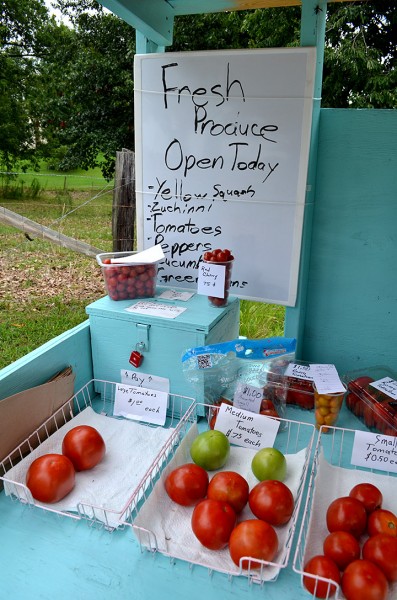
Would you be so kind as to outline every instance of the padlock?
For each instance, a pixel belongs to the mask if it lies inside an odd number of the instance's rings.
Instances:
[[[130,364],[137,368],[141,365],[144,357],[143,356],[139,351],[135,350],[134,349],[131,353],[129,360]]]

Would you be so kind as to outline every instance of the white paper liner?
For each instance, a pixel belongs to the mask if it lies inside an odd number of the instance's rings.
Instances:
[[[317,554],[323,554],[323,541],[329,533],[326,524],[326,511],[331,502],[339,497],[348,496],[351,489],[359,483],[371,483],[379,488],[383,496],[382,508],[396,512],[396,490],[397,478],[389,476],[356,469],[348,469],[331,465],[327,462],[322,451],[319,460],[309,521],[304,552],[303,565],[313,556]],[[397,582],[390,586],[389,598],[397,598]],[[361,547],[367,538],[363,536],[360,541]]]
[[[95,512],[95,517],[113,527],[118,527],[120,514],[163,446],[173,433],[174,428],[150,427],[131,421],[115,419],[97,413],[90,407],[88,407],[52,435],[14,467],[6,473],[4,487],[6,495],[11,495],[13,486],[6,481],[25,484],[26,474],[31,463],[38,457],[48,453],[61,453],[62,441],[67,431],[79,425],[90,425],[99,431],[106,443],[106,454],[102,461],[91,470],[76,472],[75,488],[61,501],[51,504],[34,502],[38,505],[56,510],[77,512],[77,505],[81,503],[101,507],[108,512],[103,516],[99,510]]]
[[[135,526],[148,530],[155,535],[158,551],[167,555],[207,567],[225,573],[236,575],[240,575],[240,570],[231,559],[228,548],[216,551],[211,551],[202,546],[193,533],[191,527],[191,518],[194,507],[183,507],[173,502],[166,493],[164,486],[164,481],[168,473],[175,468],[191,461],[189,450],[192,442],[198,433],[197,426],[193,426],[183,440],[174,457],[170,462],[134,521]],[[231,446],[230,456],[223,470],[235,471],[245,477],[251,490],[258,482],[251,471],[251,461],[257,451],[246,448]],[[305,449],[295,454],[286,454],[287,464],[287,476],[284,482],[291,490],[296,500],[306,458]],[[283,526],[275,528],[279,539],[279,550],[273,562],[282,564],[287,550],[286,546],[291,528],[291,522]],[[270,565],[265,567],[260,575],[261,580],[268,581],[276,577],[281,568]],[[247,504],[239,516],[238,521],[255,518]],[[135,531],[136,536],[145,545],[145,541],[140,535],[139,531]],[[219,471],[209,472],[210,478]]]

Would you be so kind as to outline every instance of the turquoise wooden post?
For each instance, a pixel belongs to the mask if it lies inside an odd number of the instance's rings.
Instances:
[[[147,38],[144,34],[137,30],[136,31],[136,54],[160,53],[165,51],[165,47],[157,45],[156,43]]]
[[[297,301],[295,307],[287,307],[284,332],[287,337],[297,337],[297,357],[299,358],[301,352],[303,340],[303,331],[305,319],[307,284],[310,259],[312,225],[313,215],[313,204],[315,196],[315,182],[317,158],[318,134],[321,103],[322,80],[327,4],[326,0],[302,0],[301,25],[301,46],[316,46],[316,71],[315,75],[311,138],[307,180],[306,205],[303,231],[301,257]]]

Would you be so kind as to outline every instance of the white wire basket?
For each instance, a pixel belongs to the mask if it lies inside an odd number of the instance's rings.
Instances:
[[[397,472],[389,471],[351,464],[361,462],[354,459],[352,455],[355,443],[355,436],[364,432],[350,429],[334,427],[321,427],[315,448],[305,505],[302,514],[302,522],[299,533],[293,563],[293,570],[300,575],[302,582],[304,576],[313,580],[315,586],[322,582],[327,593],[325,599],[341,600],[345,598],[340,585],[335,584],[328,579],[310,574],[305,571],[305,565],[310,558],[318,554],[323,555],[323,542],[329,532],[326,525],[326,511],[331,502],[338,497],[348,496],[350,491],[356,484],[367,482],[376,485],[381,491],[383,495],[383,502],[382,507],[395,512],[395,494]],[[392,584],[389,595],[390,600],[397,597],[397,584]],[[315,597],[316,586],[312,595],[307,591],[308,597]],[[360,541],[362,545],[366,538],[365,534]],[[375,435],[367,432],[370,436]],[[381,464],[377,462],[372,464]]]
[[[288,524],[276,529],[279,540],[279,550],[273,562],[243,557],[239,564],[248,564],[247,570],[235,565],[230,558],[228,548],[217,551],[207,550],[195,537],[191,529],[191,515],[194,508],[176,505],[165,492],[164,481],[170,471],[182,464],[191,462],[190,451],[191,443],[198,433],[208,429],[208,424],[204,419],[190,428],[179,446],[172,448],[167,465],[163,470],[156,461],[141,484],[141,493],[146,501],[140,505],[134,505],[127,522],[139,544],[142,552],[159,553],[167,557],[173,562],[180,560],[187,562],[191,566],[198,565],[207,569],[210,575],[215,571],[224,574],[230,579],[237,577],[245,577],[249,583],[261,584],[276,581],[280,571],[288,565],[293,540],[304,491],[315,431],[314,425],[283,419],[274,446],[286,455],[288,468],[285,482],[293,493],[295,501],[294,512]],[[247,480],[251,489],[258,482],[252,473],[251,462],[256,450],[231,445],[230,456],[223,470],[240,472]],[[254,518],[247,504],[237,521]],[[197,405],[198,414],[203,414],[209,405]],[[261,563],[259,568],[253,568],[255,564]],[[209,472],[210,479],[214,473],[219,471]]]
[[[26,505],[78,520],[86,520],[90,524],[111,531],[125,527],[124,523],[147,492],[142,482],[147,480],[147,474],[152,471],[153,463],[159,470],[166,463],[170,454],[183,438],[196,420],[195,402],[193,398],[169,394],[166,420],[164,426],[160,426],[113,416],[113,411],[116,389],[119,383],[94,379],[89,382],[6,457],[0,463],[0,476],[7,496]],[[61,501],[51,504],[36,501],[25,483],[27,470],[35,458],[50,453],[61,453],[63,437],[68,430],[80,424],[91,425],[97,429],[104,439],[106,446],[105,458],[95,467],[88,471],[76,472],[76,483],[74,489]]]

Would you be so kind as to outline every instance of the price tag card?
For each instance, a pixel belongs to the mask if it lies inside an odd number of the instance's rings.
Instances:
[[[241,382],[237,384],[233,400],[234,407],[239,408],[256,413],[260,413],[260,408],[263,397],[263,388],[256,387],[251,385]]]
[[[324,394],[341,393],[345,391],[343,384],[340,379],[335,366],[331,364],[311,364],[311,373],[316,386],[317,392],[320,394]]]
[[[225,275],[226,267],[222,265],[207,263],[200,263],[198,271],[198,285],[197,290],[198,294],[214,296],[214,297],[223,298],[224,294]]]
[[[393,399],[397,401],[397,381],[396,381],[389,377],[385,377],[381,379],[374,382],[370,383],[371,386],[377,389]]]
[[[155,302],[145,301],[138,301],[133,305],[125,309],[127,311],[144,315],[155,316],[159,317],[172,319],[177,317],[187,309],[183,307],[174,306],[169,304],[163,304]]]
[[[116,386],[113,416],[121,416],[130,419],[160,425],[165,425],[168,394],[160,391],[144,388],[122,384],[117,384]]]
[[[168,289],[161,293],[158,297],[158,298],[166,300],[175,300],[188,301],[194,294],[194,292],[190,292],[177,290],[173,289]]]
[[[220,407],[216,420],[216,429],[222,431],[228,438],[231,444],[258,450],[262,448],[273,446],[280,425],[279,421],[263,415],[257,414],[223,403]]]
[[[303,365],[295,363],[290,363],[287,367],[285,374],[287,376],[305,380],[313,381],[313,376],[311,372],[311,365]]]
[[[353,465],[376,469],[384,471],[389,471],[397,473],[397,437],[384,435],[361,431],[356,431],[354,437],[354,441],[351,461]]]
[[[129,370],[121,370],[121,383],[138,387],[146,388],[150,389],[164,392],[168,394],[170,390],[170,383],[169,379],[161,377],[154,375],[137,372]]]

